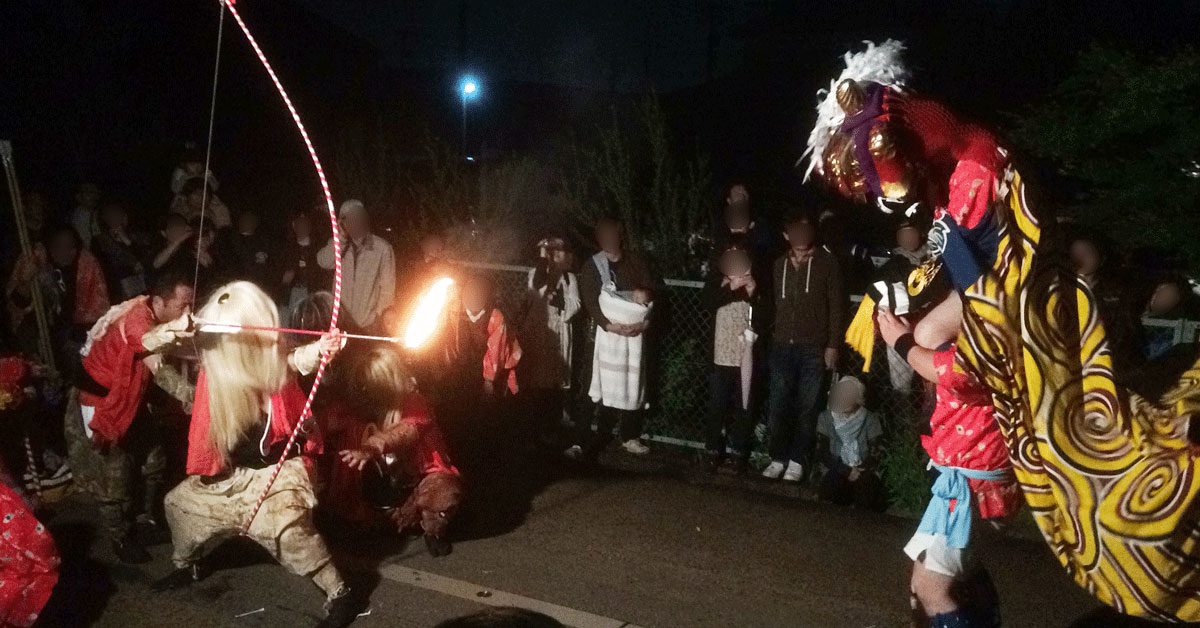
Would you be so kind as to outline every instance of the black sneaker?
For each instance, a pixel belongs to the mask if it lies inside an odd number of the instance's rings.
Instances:
[[[703,454],[703,465],[705,470],[710,473],[717,473],[722,465],[723,457],[719,452],[713,451],[708,451]]]
[[[327,615],[317,626],[317,628],[344,628],[348,626],[362,613],[368,610],[369,600],[361,597],[352,590],[347,590],[345,593],[327,602]]]
[[[187,567],[177,568],[166,576],[151,583],[150,589],[155,592],[160,592],[178,589],[188,586],[203,579],[206,574],[198,563]]]
[[[439,557],[449,555],[452,551],[452,545],[443,538],[426,534],[424,540],[429,554],[434,557]]]
[[[132,535],[128,535],[113,542],[113,550],[119,560],[124,563],[131,564],[144,564],[150,562],[152,557],[138,541]]]

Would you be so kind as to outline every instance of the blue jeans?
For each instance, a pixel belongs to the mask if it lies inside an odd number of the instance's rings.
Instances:
[[[771,348],[769,363],[769,403],[768,426],[770,435],[768,448],[771,459],[777,461],[790,460],[807,465],[815,434],[817,403],[825,375],[823,360],[824,348],[815,344],[790,344],[774,343]]]

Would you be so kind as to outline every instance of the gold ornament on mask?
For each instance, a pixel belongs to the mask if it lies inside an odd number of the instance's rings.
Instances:
[[[823,166],[822,171],[824,178],[843,195],[849,197],[865,198],[867,187],[860,168],[854,154],[853,140],[850,135],[836,132],[831,135],[822,155]]]
[[[894,161],[899,159],[899,152],[894,130],[887,122],[879,122],[872,127],[869,134],[869,151],[876,163]],[[898,180],[886,180],[880,177],[880,187],[884,196],[888,199],[898,200],[907,197],[909,190],[906,173]]]
[[[846,79],[837,84],[835,97],[837,102],[846,115],[854,115],[863,110],[865,101],[865,95],[860,85],[852,79]]]

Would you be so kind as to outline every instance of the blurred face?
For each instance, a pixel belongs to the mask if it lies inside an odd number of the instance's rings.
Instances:
[[[291,222],[293,233],[298,239],[303,239],[309,237],[312,232],[312,226],[311,221],[308,216],[303,214],[294,218]]]
[[[370,230],[368,217],[365,211],[351,211],[345,213],[340,222],[343,229],[350,238],[355,240],[363,238],[370,234]]]
[[[568,265],[569,255],[564,249],[549,249],[547,257],[553,266],[564,270]]]
[[[437,235],[428,235],[420,241],[420,248],[423,256],[427,258],[439,258],[444,248],[444,243],[441,237]]]
[[[785,231],[785,237],[789,243],[794,248],[809,248],[814,244],[816,235],[815,227],[809,221],[797,221],[788,225]]]
[[[169,240],[174,241],[179,239],[187,232],[189,228],[185,220],[179,219],[173,219],[168,221],[164,229],[164,236]]]
[[[199,176],[203,175],[203,163],[196,161],[189,161],[184,163],[183,164],[183,168],[186,174],[193,176]]]
[[[50,243],[49,252],[52,261],[55,266],[61,267],[65,267],[75,262],[78,254],[78,248],[72,235],[64,232],[60,232],[53,237]]]
[[[1180,304],[1183,296],[1177,284],[1168,282],[1159,285],[1155,290],[1151,298],[1149,306],[1150,313],[1155,315],[1168,313]]]
[[[187,203],[191,209],[199,211],[203,204],[205,196],[205,192],[203,188],[199,188],[187,194]]]
[[[596,227],[595,234],[597,243],[604,252],[615,253],[619,253],[622,249],[622,240],[621,229],[619,225],[609,222],[603,222]]]
[[[462,300],[465,309],[471,312],[478,312],[482,310],[487,306],[490,295],[490,287],[485,281],[470,281],[463,289]]]
[[[896,235],[897,245],[904,250],[912,252],[917,250],[921,245],[921,234],[917,229],[908,227],[898,230]]]
[[[856,411],[860,405],[858,398],[858,392],[856,386],[849,382],[838,382],[832,386],[830,393],[829,406],[830,410],[841,413],[848,413]]]
[[[718,266],[722,274],[727,277],[732,277],[745,275],[750,271],[751,265],[750,258],[746,251],[739,249],[731,249],[723,253],[718,261]]]
[[[731,186],[726,200],[727,204],[744,203],[748,203],[750,198],[747,190],[745,186],[740,184],[736,184]]]
[[[105,227],[110,230],[115,230],[127,227],[129,219],[128,213],[121,205],[107,205],[101,211],[100,217]]]
[[[250,234],[255,233],[260,223],[260,217],[254,212],[244,212],[239,215],[238,222],[238,226],[239,232],[246,234]]]
[[[733,230],[743,230],[749,227],[750,219],[750,215],[748,201],[736,201],[726,206],[724,214],[725,222],[727,227]]]
[[[1101,257],[1097,248],[1092,242],[1085,240],[1077,240],[1071,244],[1070,251],[1071,260],[1076,272],[1081,275],[1091,275],[1097,272],[1101,265]]]
[[[190,313],[193,291],[191,287],[184,285],[177,285],[172,295],[166,299],[156,296],[151,299],[152,310],[156,319],[160,322],[165,322],[174,320],[186,313]]]

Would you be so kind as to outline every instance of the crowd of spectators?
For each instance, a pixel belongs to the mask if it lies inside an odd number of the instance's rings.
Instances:
[[[643,439],[646,409],[656,404],[647,374],[662,347],[653,340],[661,327],[663,282],[648,254],[629,248],[625,225],[613,217],[599,220],[585,256],[563,234],[541,234],[522,299],[500,305],[489,277],[455,263],[442,233],[429,230],[407,251],[372,230],[371,209],[353,198],[340,203],[342,291],[341,330],[395,337],[416,296],[442,275],[454,276],[460,289],[445,318],[435,357],[414,368],[435,409],[452,451],[469,467],[485,434],[509,445],[554,447],[570,459],[594,463],[616,435],[621,451],[641,457],[651,450]],[[817,483],[820,496],[838,503],[883,507],[878,473],[881,420],[868,406],[874,384],[917,401],[925,388],[906,361],[888,349],[883,381],[847,375],[857,369],[841,349],[853,293],[872,281],[898,282],[927,258],[921,223],[905,219],[896,223],[894,248],[871,251],[857,244],[826,214],[796,211],[770,222],[757,210],[745,185],[730,185],[710,241],[714,244],[700,300],[711,322],[702,341],[709,350],[708,411],[704,421],[705,468],[747,475],[756,441],[769,457],[760,475],[771,480]],[[140,212],[91,183],[79,184],[68,211],[54,213],[40,193],[25,193],[24,214],[32,250],[22,255],[13,237],[3,239],[6,317],[0,351],[39,356],[40,299],[61,388],[74,386],[81,370],[79,356],[90,329],[112,306],[147,293],[167,277],[183,277],[201,303],[208,291],[236,278],[251,281],[276,300],[284,327],[320,328],[328,325],[335,252],[322,204],[277,215],[254,207],[227,206],[217,195],[218,179],[205,171],[199,155],[188,151],[165,186],[162,212]],[[1152,282],[1129,282],[1098,239],[1076,234],[1070,241],[1070,263],[1097,296],[1119,372],[1160,356],[1170,350],[1142,334],[1141,317],[1175,320],[1194,317],[1193,288],[1185,276],[1163,272]],[[33,429],[35,443],[49,461],[63,457],[61,425]],[[576,349],[591,320],[595,327],[590,380],[572,389],[581,370]],[[478,429],[480,414],[503,415],[488,431]],[[61,397],[47,391],[46,403],[62,405]],[[186,406],[174,410],[186,422]]]

